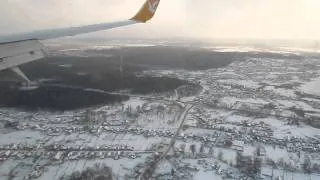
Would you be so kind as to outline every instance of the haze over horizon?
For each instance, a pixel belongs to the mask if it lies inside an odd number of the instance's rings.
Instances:
[[[320,29],[320,1],[316,0],[244,0],[240,1],[234,0],[227,0],[223,1],[215,0],[203,0],[199,1],[185,0],[176,0],[174,1],[162,0],[155,18],[147,24],[143,24],[120,28],[113,30],[86,35],[86,37],[91,37],[158,38],[174,38],[178,37],[197,38],[244,39],[279,39],[302,40],[320,40],[320,35],[318,32]],[[63,0],[7,0],[0,3],[0,34],[6,34],[14,32],[20,32],[40,29],[82,25],[128,19],[138,10],[145,0],[93,0],[89,2],[86,0],[71,0],[67,2]]]

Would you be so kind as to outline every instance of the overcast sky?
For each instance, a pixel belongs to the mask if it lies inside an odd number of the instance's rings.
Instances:
[[[91,34],[94,36],[115,36],[156,38],[161,37],[194,37],[227,38],[292,39],[320,39],[320,0],[162,0],[155,18],[148,24],[138,25],[114,30],[107,32]],[[38,29],[73,26],[126,19],[136,13],[139,8],[143,4],[144,0],[0,0],[0,34]]]

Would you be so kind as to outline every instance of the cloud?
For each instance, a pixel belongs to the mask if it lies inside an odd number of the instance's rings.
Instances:
[[[243,0],[239,1],[231,0],[227,0],[223,2],[216,0],[203,0],[197,3],[199,5],[194,7],[192,2],[189,2],[189,11],[199,12],[189,23],[189,34],[196,36],[204,35],[208,37],[231,38],[262,38],[285,39],[309,39],[320,38],[318,31],[320,30],[320,2],[316,0]],[[197,20],[202,22],[198,24]]]
[[[320,39],[320,1],[315,0],[224,0],[162,0],[156,16],[150,23],[94,34],[95,35],[109,36],[148,37],[172,37],[181,36],[185,37],[232,38],[260,38],[283,39]],[[37,29],[63,27],[68,26],[73,26],[126,19],[136,13],[139,8],[143,4],[144,0],[41,0],[6,0],[0,2],[0,33],[19,32]]]
[[[133,15],[133,12],[139,8],[144,0],[138,0],[139,4],[135,5],[131,0],[90,0],[92,1],[84,0],[12,0],[8,1],[0,2],[0,32],[4,33],[7,31],[22,31],[41,28],[41,29],[46,28],[73,26],[118,20],[127,18],[129,14]]]

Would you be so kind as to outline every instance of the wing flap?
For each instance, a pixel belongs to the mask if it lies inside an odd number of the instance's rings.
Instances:
[[[42,50],[45,48],[39,41],[35,40],[27,40],[25,41],[21,41],[8,43],[0,44],[0,58],[4,58],[14,56],[25,53],[29,53],[33,51]]]
[[[39,42],[35,40],[30,40],[28,41],[23,41],[4,44],[0,44],[0,70],[2,70],[18,66],[19,65],[39,59],[43,58],[45,57],[44,50],[44,46]]]

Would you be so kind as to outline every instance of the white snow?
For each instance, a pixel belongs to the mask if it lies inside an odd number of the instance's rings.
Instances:
[[[27,130],[22,132],[20,131],[15,131],[8,133],[4,134],[0,133],[1,138],[0,139],[0,145],[4,145],[12,143],[23,143],[34,144],[38,141],[36,140],[42,140],[43,138],[43,137],[40,132],[36,131],[31,131]]]
[[[124,106],[125,108],[129,106],[133,109],[131,110],[136,110],[138,106],[142,107],[145,102],[145,101],[142,100],[138,98],[130,98],[130,100],[129,100],[125,102],[124,101]]]
[[[303,84],[300,88],[300,90],[301,90],[305,93],[313,95],[320,96],[320,78],[319,78],[315,79],[315,80],[308,83]]]
[[[243,151],[243,155],[246,156],[253,156],[254,155],[257,148],[252,146],[244,146]]]
[[[252,118],[250,118],[238,115],[227,115],[225,120],[228,122],[241,122],[247,120]]]
[[[280,159],[282,158],[286,161],[290,160],[289,159],[288,153],[286,149],[275,148],[268,146],[264,146],[264,147],[266,151],[266,156],[276,162]]]
[[[204,172],[205,171],[200,171],[196,173],[194,177],[194,180],[222,180],[222,177],[216,174],[215,173],[214,171],[210,171]]]
[[[274,131],[274,137],[277,138],[281,139],[289,137],[294,137],[292,136],[299,137],[313,137],[319,134],[320,134],[320,129],[314,128],[310,126],[304,125],[296,126],[286,125],[286,123],[285,121],[281,121],[275,118],[266,118],[262,119],[256,119],[256,121],[262,121],[267,124],[271,125],[271,126]]]
[[[283,170],[275,169],[274,168],[273,173],[274,177],[280,177],[284,176],[284,180],[319,180],[320,178],[320,176],[316,174],[311,174],[311,175],[299,173],[294,173]],[[272,169],[268,167],[263,167],[262,170],[262,174],[263,174],[271,176],[272,174]]]
[[[245,87],[245,88],[256,89],[262,86],[258,84],[260,83],[255,82],[251,80],[243,80],[233,79],[229,79],[227,80],[218,80],[218,82],[225,84],[235,85],[239,85]]]
[[[259,104],[267,104],[270,103],[264,100],[259,98],[254,98],[256,99],[252,98],[242,99],[234,97],[223,97],[222,99],[221,97],[221,102],[229,105],[233,105],[238,102],[244,103]]]
[[[289,97],[296,97],[295,90],[290,89],[278,88],[274,88],[276,87],[269,85],[271,86],[266,86],[264,89],[264,90],[271,91],[276,94],[279,95]]]
[[[277,120],[279,119],[271,118],[263,118],[261,119],[255,119],[256,122],[260,122],[261,121],[265,123],[265,124],[269,124],[270,125],[276,129],[282,126],[284,126],[285,122],[283,121]]]
[[[214,155],[217,159],[218,157],[219,152],[222,152],[223,154],[222,159],[228,163],[231,163],[231,161],[234,165],[236,162],[236,154],[237,154],[235,150],[228,149],[222,148],[215,148],[214,151]]]
[[[126,158],[122,158],[124,159],[116,160],[111,159],[97,160],[82,160],[71,162],[67,162],[58,166],[49,166],[49,170],[44,173],[40,178],[37,179],[42,180],[55,180],[65,175],[69,175],[76,171],[80,171],[85,169],[89,167],[93,167],[96,163],[100,163],[105,164],[111,168],[114,173],[121,175],[119,176],[123,175],[129,172],[125,169],[132,169],[137,163],[142,162],[144,158],[131,160],[130,161]]]
[[[304,125],[298,126],[300,127],[294,126],[284,125],[286,126],[279,126],[274,132],[274,136],[278,138],[284,138],[289,136],[304,137],[312,137],[316,136],[320,134],[320,129],[314,128],[310,126]]]
[[[285,100],[277,100],[278,103],[282,106],[286,108],[288,108],[292,107],[297,106],[293,101]]]
[[[302,98],[302,100],[305,100],[309,102],[313,102],[320,103],[320,100],[319,99],[311,98]]]
[[[59,65],[59,67],[70,68],[72,67],[72,64],[63,64]]]
[[[13,160],[12,160],[8,160],[2,163],[0,163],[0,180],[4,180],[7,178],[4,176],[3,175],[9,174],[11,170],[15,167],[21,162]]]

